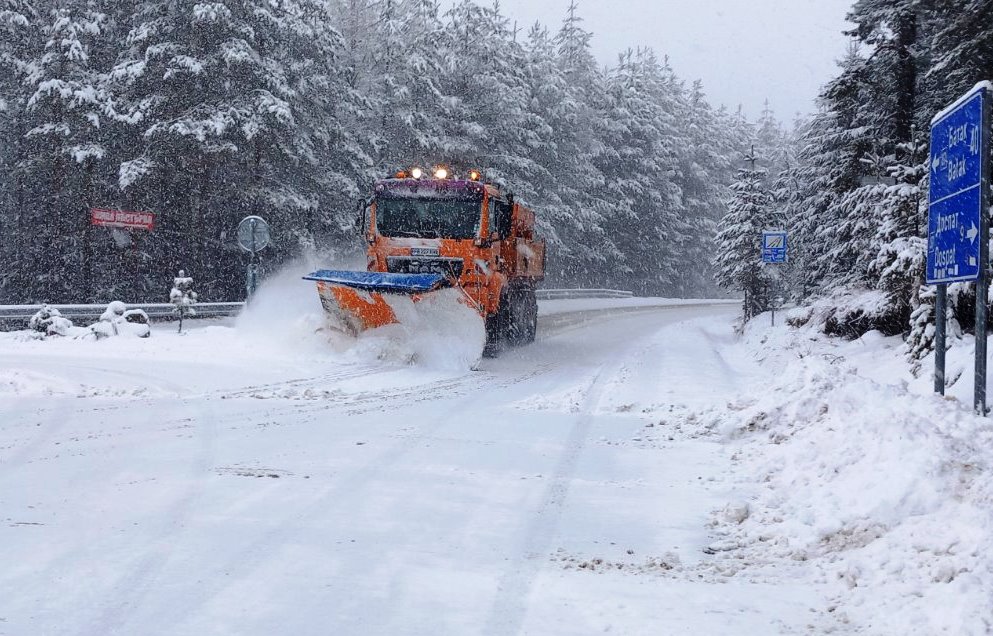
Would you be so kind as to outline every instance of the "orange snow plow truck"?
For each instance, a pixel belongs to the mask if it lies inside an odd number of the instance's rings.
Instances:
[[[332,325],[353,335],[399,321],[391,303],[396,297],[408,297],[416,303],[429,294],[448,287],[459,290],[458,300],[476,310],[485,321],[487,341],[484,353],[492,356],[506,344],[517,345],[533,342],[537,326],[536,286],[545,276],[545,243],[535,237],[535,214],[516,200],[513,195],[482,179],[479,171],[468,171],[463,175],[454,175],[441,166],[429,176],[419,168],[399,172],[376,183],[373,197],[363,205],[362,224],[367,244],[367,271],[317,270],[304,278],[316,281],[321,301]]]

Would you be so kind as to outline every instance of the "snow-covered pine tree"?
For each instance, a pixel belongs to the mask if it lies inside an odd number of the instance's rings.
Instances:
[[[23,139],[27,124],[24,112],[29,95],[25,86],[25,80],[31,70],[31,62],[40,48],[41,30],[39,14],[33,3],[26,0],[0,0],[0,173],[6,176],[0,180],[0,255],[17,254],[20,248],[19,238],[25,233],[29,215],[25,199],[25,173],[17,168],[26,152]],[[16,298],[17,264],[0,256],[0,295],[6,298]]]
[[[33,241],[25,241],[16,264],[16,286],[31,297],[57,298],[64,301],[82,301],[88,297],[92,269],[89,209],[95,202],[94,192],[106,151],[102,141],[101,126],[109,120],[110,106],[98,65],[99,47],[105,46],[107,15],[100,10],[99,3],[68,2],[50,4],[39,20],[44,44],[28,62],[24,86],[30,93],[23,105],[23,133],[20,138],[21,152],[15,171],[21,176],[26,206],[35,211],[34,219],[42,210],[47,222],[32,224]]]
[[[695,81],[683,107],[685,111],[681,118],[686,124],[686,145],[677,149],[680,165],[676,179],[682,193],[686,219],[697,227],[689,233],[687,243],[682,247],[681,256],[686,262],[699,263],[691,272],[684,272],[677,282],[678,286],[674,291],[681,297],[712,297],[718,293],[711,256],[714,252],[714,239],[717,234],[717,226],[724,214],[732,175],[731,159],[734,147],[728,134],[721,126],[720,115],[711,108],[704,95],[702,82]]]
[[[174,305],[174,312],[178,314],[179,319],[178,332],[182,333],[183,320],[187,317],[196,315],[196,311],[194,307],[197,303],[198,295],[193,289],[193,281],[192,277],[187,276],[185,270],[179,270],[178,274],[175,278],[169,296],[169,302]]]
[[[343,48],[342,61],[347,86],[363,95],[368,94],[374,85],[375,53],[377,48],[376,27],[379,17],[376,0],[330,0],[325,6],[331,16],[325,26],[331,26],[341,34]]]
[[[925,76],[926,88],[921,92],[918,123],[924,125],[931,114],[940,110],[971,88],[978,81],[992,79],[990,70],[993,66],[993,3],[988,0],[955,0],[946,2],[932,2],[928,7],[926,31],[933,33],[927,47],[929,61]]]
[[[444,92],[442,82],[447,69],[443,65],[447,57],[439,47],[445,40],[437,2],[433,0],[384,0],[379,7],[380,12],[373,37],[378,44],[373,54],[373,65],[376,81],[367,98],[375,107],[375,162],[382,175],[396,168],[417,164],[426,165],[447,161],[460,143],[447,130],[449,99]]]
[[[695,81],[688,95],[679,94],[679,119],[684,128],[684,134],[676,147],[679,166],[675,179],[682,193],[683,218],[686,228],[678,255],[684,262],[696,264],[691,268],[683,268],[675,282],[673,293],[681,297],[714,297],[718,292],[711,263],[718,223],[725,213],[725,203],[728,197],[728,186],[732,177],[731,158],[734,152],[726,132],[721,129],[717,116],[706,101],[701,81]]]
[[[841,63],[841,74],[825,86],[819,99],[819,110],[799,132],[794,164],[788,167],[777,183],[776,196],[781,202],[791,234],[791,264],[789,271],[795,273],[791,280],[793,298],[800,303],[844,283],[838,280],[857,274],[853,261],[858,255],[844,250],[860,220],[856,215],[849,220],[841,203],[846,194],[860,187],[867,167],[861,160],[872,147],[871,128],[860,123],[867,94],[865,60],[853,45]],[[873,235],[875,227],[864,226],[860,235],[867,246]]]
[[[604,151],[594,163],[606,179],[604,190],[607,199],[614,203],[613,212],[606,220],[607,233],[622,252],[624,260],[606,263],[607,271],[617,280],[627,279],[636,292],[651,295],[662,295],[674,286],[676,277],[675,266],[680,256],[675,252],[680,240],[682,206],[681,193],[674,179],[677,173],[677,157],[673,147],[674,140],[668,136],[674,128],[674,113],[670,95],[666,94],[661,66],[651,50],[629,51],[620,56],[618,65],[608,76],[608,126],[603,137]]]
[[[525,46],[526,62],[525,95],[526,112],[524,122],[527,151],[532,160],[534,172],[529,177],[527,190],[520,193],[528,199],[541,204],[542,215],[538,220],[546,240],[557,258],[553,260],[551,268],[560,267],[560,260],[571,252],[570,246],[563,243],[561,236],[566,224],[577,222],[577,217],[562,201],[559,189],[562,176],[558,173],[563,159],[559,147],[555,142],[556,136],[569,127],[568,117],[576,104],[570,100],[570,88],[558,63],[556,49],[547,29],[536,22],[528,32]]]
[[[605,284],[603,279],[596,280],[596,273],[607,263],[624,259],[622,254],[606,231],[606,220],[618,204],[605,191],[605,177],[597,167],[596,156],[609,152],[603,139],[609,126],[605,78],[591,50],[592,33],[585,29],[576,3],[572,1],[552,43],[556,50],[556,65],[563,82],[561,101],[549,123],[553,126],[551,141],[555,154],[555,161],[546,167],[554,178],[555,201],[559,207],[551,209],[549,218],[561,245],[549,257],[549,278],[567,286]]]
[[[492,180],[514,183],[527,178],[533,162],[525,153],[525,99],[526,93],[525,54],[521,43],[517,42],[508,20],[500,11],[498,0],[490,7],[483,7],[470,0],[461,0],[447,14],[448,22],[445,30],[444,47],[447,55],[444,90],[451,103],[447,121],[450,139],[456,144],[450,151],[454,162],[463,165],[482,165]]]
[[[781,122],[777,119],[768,99],[766,99],[759,117],[755,125],[755,143],[757,156],[763,157],[759,167],[765,170],[768,182],[767,188],[772,189],[773,183],[778,176],[786,167],[788,138]]]
[[[372,153],[375,146],[367,131],[371,111],[369,101],[350,85],[351,69],[343,62],[343,40],[336,30],[329,27],[333,19],[325,2],[308,0],[300,3],[298,20],[290,22],[292,37],[285,40],[283,58],[290,84],[294,124],[284,154],[269,160],[270,181],[279,183],[267,197],[270,208],[296,210],[288,224],[289,234],[293,239],[281,247],[277,260],[293,255],[300,250],[313,250],[320,244],[330,244],[345,252],[354,241],[354,217],[355,201],[366,193],[365,186],[374,175]]]
[[[897,146],[898,157],[893,157],[893,165],[887,166],[886,171],[894,183],[885,189],[879,205],[880,217],[875,236],[869,250],[876,256],[869,266],[869,273],[875,280],[875,287],[886,294],[888,313],[885,323],[878,326],[889,333],[903,333],[909,329],[911,312],[918,306],[917,293],[924,281],[927,247],[925,223],[927,195],[920,186],[927,173],[925,150],[921,144],[913,141]]]
[[[265,213],[272,226],[288,230],[280,235],[298,239],[273,245],[277,261],[309,244],[317,210],[326,199],[329,184],[346,196],[356,194],[354,167],[362,162],[359,149],[345,133],[338,115],[349,115],[352,90],[345,85],[336,54],[342,42],[327,22],[327,5],[319,0],[292,0],[262,5],[244,0],[226,0],[204,4],[193,0],[143,0],[135,8],[126,50],[113,73],[126,110],[126,118],[133,126],[138,153],[121,164],[122,186],[129,199],[160,210],[159,249],[167,253],[166,262],[212,262],[216,268],[208,292],[224,297],[240,287],[242,267],[234,251],[219,250],[240,218],[250,213]],[[181,242],[166,239],[177,232],[193,239]]]
[[[731,185],[726,215],[722,218],[716,240],[716,251],[715,264],[718,284],[726,289],[744,292],[743,311],[743,320],[747,321],[759,313],[766,310],[769,302],[770,282],[761,261],[761,233],[766,229],[769,212],[769,195],[764,188],[765,171],[753,167],[758,158],[752,153],[748,153],[744,159],[750,166],[738,170],[738,180]]]

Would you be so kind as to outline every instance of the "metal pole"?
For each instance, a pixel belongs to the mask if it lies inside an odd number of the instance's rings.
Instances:
[[[986,258],[985,251],[981,245],[980,249],[982,266],[976,284],[976,318],[975,337],[976,341],[975,352],[975,374],[974,407],[977,414],[986,416],[987,335],[986,331],[987,309],[987,287]],[[986,216],[986,207],[984,206],[982,215]],[[986,237],[986,232],[982,232],[981,236]],[[982,238],[983,242],[988,242],[987,238]]]
[[[976,345],[974,407],[977,414],[986,416],[987,336],[986,324],[987,320],[988,272],[989,264],[989,210],[990,164],[989,147],[986,140],[991,128],[991,94],[986,90],[983,101],[983,121],[981,133],[984,143],[980,143],[981,153],[981,184],[979,272],[976,284],[976,324],[975,331]]]
[[[935,358],[934,391],[944,396],[945,390],[946,329],[947,284],[938,284],[935,305]]]
[[[254,218],[250,220],[251,238],[250,262],[248,266],[247,277],[247,295],[249,300],[254,295],[257,284],[256,277],[257,273],[255,264],[257,248],[256,236],[257,220]]]

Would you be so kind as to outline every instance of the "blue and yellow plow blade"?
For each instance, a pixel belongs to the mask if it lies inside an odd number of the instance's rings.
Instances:
[[[317,282],[318,290],[324,310],[337,325],[354,335],[366,330],[398,322],[392,307],[383,298],[383,294],[415,297],[450,285],[446,278],[440,274],[406,274],[333,270],[318,270],[302,278]]]

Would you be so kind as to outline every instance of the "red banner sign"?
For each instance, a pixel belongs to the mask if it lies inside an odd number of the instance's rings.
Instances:
[[[91,223],[95,226],[111,227],[133,229],[152,230],[154,226],[154,213],[93,208],[91,211]]]

